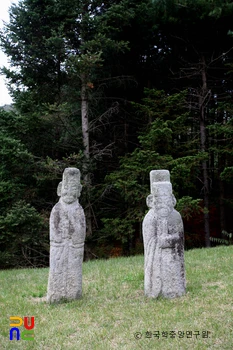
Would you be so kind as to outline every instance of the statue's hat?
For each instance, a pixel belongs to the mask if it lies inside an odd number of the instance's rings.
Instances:
[[[172,184],[169,182],[165,181],[163,182],[153,182],[152,185],[152,189],[151,193],[156,197],[167,196],[171,196],[172,194]]]

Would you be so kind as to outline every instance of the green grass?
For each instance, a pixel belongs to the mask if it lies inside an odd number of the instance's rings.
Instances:
[[[171,300],[145,298],[143,290],[143,256],[92,261],[83,264],[83,298],[72,302],[53,305],[48,305],[44,300],[46,293],[48,274],[48,269],[29,269],[0,271],[0,349],[10,349],[73,350],[148,349],[175,349],[179,350],[188,349],[233,349],[233,246],[208,249],[198,249],[185,252],[186,275],[187,281],[187,294],[183,297]],[[9,341],[9,316],[35,316],[35,341],[15,340]],[[151,339],[146,337],[147,332],[155,333],[155,331],[164,332],[177,331],[185,331],[184,338],[161,337],[157,339],[153,334]],[[200,336],[187,339],[186,331],[200,331]],[[210,331],[209,338],[203,338],[201,331]],[[135,332],[140,332],[141,339],[135,339]]]

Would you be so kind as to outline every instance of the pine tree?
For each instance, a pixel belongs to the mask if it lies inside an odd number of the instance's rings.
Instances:
[[[35,110],[41,115],[50,113],[59,117],[67,112],[78,116],[82,131],[83,151],[83,157],[82,168],[87,196],[86,212],[88,225],[88,235],[92,234],[91,221],[92,211],[90,202],[91,170],[90,120],[93,115],[91,109],[96,97],[96,82],[106,79],[111,79],[111,68],[106,68],[107,74],[103,73],[102,66],[105,61],[109,62],[107,67],[111,67],[109,56],[125,51],[127,47],[127,43],[117,38],[118,28],[114,26],[114,21],[125,23],[132,17],[133,13],[127,7],[127,1],[118,1],[106,3],[99,1],[58,1],[52,0],[34,1],[24,0],[18,5],[12,5],[10,12],[10,23],[6,25],[4,30],[1,34],[1,45],[4,51],[11,59],[12,69],[3,69],[11,87],[11,92],[15,99],[19,111],[23,114],[27,113],[32,114]],[[117,110],[112,103],[107,106],[109,116]]]
[[[192,109],[193,118],[196,122],[196,130],[199,129],[200,151],[208,154],[208,158],[202,160],[201,164],[202,168],[203,197],[205,205],[204,220],[206,246],[210,247],[210,237],[209,216],[211,189],[211,184],[214,180],[214,173],[209,170],[216,166],[212,163],[210,151],[211,141],[208,134],[208,126],[215,123],[215,114],[210,112],[214,107],[214,101],[220,100],[229,93],[228,87],[231,86],[231,81],[227,75],[226,63],[232,60],[232,38],[228,35],[232,27],[232,20],[233,10],[232,1],[191,1],[180,1],[172,0],[160,2],[154,0],[153,2],[158,11],[160,18],[159,30],[166,44],[167,50],[167,64],[172,74],[173,83],[170,87],[177,89],[188,89],[189,93],[190,108]]]

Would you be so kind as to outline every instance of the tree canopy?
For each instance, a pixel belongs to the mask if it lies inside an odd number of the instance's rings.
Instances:
[[[141,1],[123,0],[102,1],[38,0],[21,0],[18,5],[13,4],[9,11],[10,19],[0,34],[0,44],[11,64],[10,68],[2,67],[2,72],[7,78],[10,92],[14,100],[14,110],[10,112],[0,111],[1,143],[0,189],[1,193],[0,242],[0,265],[4,267],[16,264],[40,266],[48,264],[48,220],[51,209],[56,201],[56,187],[66,166],[75,166],[81,169],[83,185],[81,200],[88,222],[88,235],[86,247],[87,258],[93,256],[104,257],[142,252],[141,221],[147,210],[145,200],[149,190],[149,170],[165,168],[170,170],[174,192],[178,201],[177,206],[183,217],[185,225],[186,248],[210,246],[212,237],[222,239],[224,233],[233,231],[231,216],[233,204],[233,120],[232,116],[233,66],[233,2],[214,0],[145,0]],[[14,239],[14,246],[8,243]],[[13,263],[12,256],[18,256]]]

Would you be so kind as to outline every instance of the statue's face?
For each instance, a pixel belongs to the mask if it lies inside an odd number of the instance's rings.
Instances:
[[[68,204],[69,204],[75,201],[79,198],[81,191],[81,186],[79,182],[79,178],[76,176],[67,176],[62,180],[61,195],[62,201]]]
[[[174,207],[174,200],[172,196],[162,196],[158,197],[155,197],[155,208],[159,216],[165,217],[169,215],[173,209]]]

